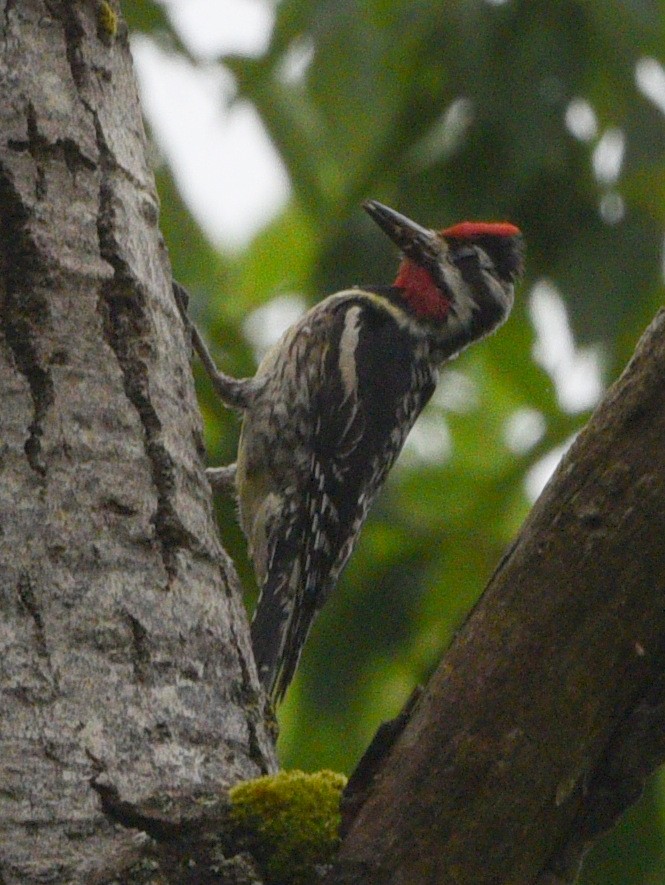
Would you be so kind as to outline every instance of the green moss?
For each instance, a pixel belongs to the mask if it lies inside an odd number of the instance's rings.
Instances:
[[[263,777],[239,784],[230,790],[231,820],[243,844],[261,864],[266,883],[270,885],[310,885],[315,865],[330,863],[339,844],[340,798],[347,779],[342,775],[327,770],[308,775],[300,771],[291,771]]]
[[[99,35],[107,42],[111,42],[116,36],[118,28],[118,16],[107,0],[101,0],[98,5],[97,18]]]

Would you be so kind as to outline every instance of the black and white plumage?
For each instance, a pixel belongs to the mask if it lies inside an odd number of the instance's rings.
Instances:
[[[325,298],[290,329],[262,360],[254,379],[235,380],[217,372],[196,332],[193,340],[223,400],[244,412],[235,479],[241,520],[261,592],[251,627],[252,641],[260,679],[275,703],[281,699],[292,678],[313,620],[334,588],[354,546],[371,505],[403,445],[407,435],[436,386],[439,366],[473,341],[485,336],[506,319],[512,305],[514,282],[522,268],[521,235],[512,224],[464,223],[438,233],[421,227],[374,200],[364,207],[405,254],[394,286],[350,289]]]
[[[291,680],[313,618],[324,604],[350,554],[372,502],[416,418],[435,388],[436,370],[427,358],[428,342],[421,342],[422,357],[415,361],[410,332],[400,328],[374,292],[350,290],[326,300],[295,325],[259,370],[259,378],[266,372],[268,381],[244,421],[238,460],[238,482],[241,523],[246,534],[262,591],[251,628],[256,663],[266,684],[280,696]],[[380,364],[387,353],[391,355],[389,372]]]

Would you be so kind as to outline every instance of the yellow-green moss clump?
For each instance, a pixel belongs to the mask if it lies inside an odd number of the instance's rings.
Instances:
[[[339,845],[340,797],[347,780],[343,775],[324,770],[313,774],[296,771],[284,772],[241,783],[230,790],[231,810],[231,821],[243,846],[252,853],[261,866],[266,882],[272,885],[311,885],[314,867],[331,861]]]
[[[118,26],[118,16],[110,4],[107,0],[101,0],[98,5],[97,11],[98,19],[98,28],[101,37],[107,41],[111,41],[116,37]]]

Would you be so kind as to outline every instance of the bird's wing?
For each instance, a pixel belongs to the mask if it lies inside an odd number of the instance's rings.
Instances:
[[[413,423],[433,391],[435,381],[428,366],[414,364],[413,341],[382,303],[360,298],[342,302],[321,333],[320,369],[312,375],[309,462],[302,489],[283,499],[284,513],[274,524],[280,527],[271,540],[269,567],[252,625],[253,645],[262,680],[277,701],[281,698],[292,678],[313,619],[333,588],[350,554],[375,495],[396,458]]]

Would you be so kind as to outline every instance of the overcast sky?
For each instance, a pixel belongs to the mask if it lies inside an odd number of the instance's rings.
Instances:
[[[242,247],[285,203],[290,192],[287,174],[252,106],[244,102],[227,105],[233,94],[232,76],[215,65],[192,67],[185,59],[173,57],[148,38],[136,37],[132,44],[144,109],[161,148],[168,157],[186,201],[212,241],[227,248]],[[267,47],[274,18],[271,4],[258,0],[170,0],[165,5],[176,28],[192,53],[205,62],[229,52],[258,55]]]

